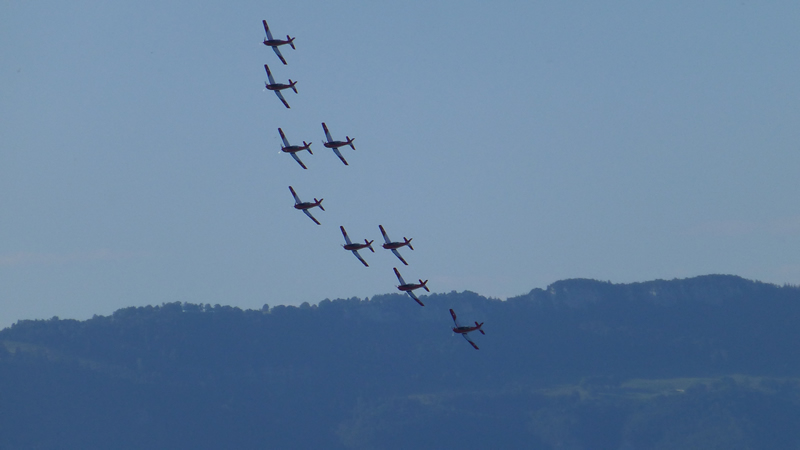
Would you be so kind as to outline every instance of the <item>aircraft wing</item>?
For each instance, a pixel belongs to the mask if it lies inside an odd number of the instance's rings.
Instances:
[[[285,147],[289,147],[290,145],[284,133],[280,127],[279,129],[279,133],[283,142],[284,146]]]
[[[457,319],[456,313],[455,313],[453,309],[450,309],[450,313],[453,319],[456,326],[456,327],[460,327],[460,325]]]
[[[340,225],[340,229],[343,235],[345,240],[348,245],[352,244],[352,243],[345,230],[342,225],[341,227]]]
[[[297,204],[302,203],[301,201],[294,190],[290,185],[289,188],[293,196],[296,203]]]
[[[300,159],[297,155],[296,153],[290,153],[293,158],[298,162],[303,169],[307,169],[307,168]]]
[[[269,69],[267,64],[264,65],[268,77],[269,83],[270,84],[275,84],[275,81]]]
[[[369,267],[367,263],[360,255],[357,250],[351,250],[354,255],[365,265],[363,266]]]
[[[395,267],[394,270],[394,271],[401,285],[405,285],[406,283],[403,279],[399,272]],[[412,293],[412,297],[414,297],[413,295]]]
[[[288,65],[286,61],[280,52],[280,51],[277,46],[273,46],[272,48],[273,50],[279,58],[284,65]]]
[[[477,350],[479,349],[477,345],[468,337],[467,333],[460,333],[472,346],[473,347]]]
[[[270,40],[274,40],[273,39],[272,35],[268,27],[266,20],[262,20],[263,25],[268,39]]]
[[[310,212],[306,209],[305,209],[302,211],[318,225],[321,225],[319,221],[312,216]]]
[[[322,125],[325,133],[326,138],[328,142],[332,142],[333,140],[325,123],[323,121]]]
[[[339,148],[333,148],[334,153],[338,156],[338,157],[345,165],[349,165],[342,155],[338,149]]]
[[[414,291],[406,291],[406,293],[420,305],[423,306],[425,306],[413,292]]]
[[[396,256],[405,264],[403,265],[408,265],[408,264],[399,253],[396,249],[391,249],[391,250],[395,255]]]
[[[387,234],[382,226],[383,225],[379,225],[380,230],[382,235],[384,239],[386,244],[391,244],[391,241]]]
[[[290,108],[289,104],[287,102],[280,91],[279,90],[275,90],[274,92],[286,107],[286,108]]]

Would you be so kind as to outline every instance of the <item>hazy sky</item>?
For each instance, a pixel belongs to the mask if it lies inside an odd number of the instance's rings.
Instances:
[[[86,318],[128,306],[178,301],[234,305],[246,308],[394,292],[393,266],[408,280],[427,279],[434,293],[467,290],[503,299],[561,279],[579,277],[625,282],[725,273],[776,283],[800,283],[800,2],[616,2],[420,1],[164,2],[160,1],[68,2],[0,1],[0,327],[25,318]],[[342,248],[341,224],[353,239],[380,239],[379,223],[396,240],[412,236],[415,250],[402,249],[408,268],[384,249],[364,253],[369,269]],[[284,46],[285,67],[265,45],[261,19],[267,19],[275,37],[296,36],[296,51]],[[343,147],[347,168],[321,144],[323,120],[336,138],[355,137],[356,151]],[[299,95],[287,90],[288,110],[264,87],[266,62],[278,81],[297,80]],[[293,143],[312,140],[314,155],[302,154],[308,171],[280,151],[279,126]],[[306,200],[323,197],[326,211],[314,210],[321,227],[293,208],[289,184]]]

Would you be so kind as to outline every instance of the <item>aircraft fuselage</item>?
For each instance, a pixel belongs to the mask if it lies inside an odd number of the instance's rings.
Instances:
[[[408,245],[408,243],[402,242],[392,242],[390,243],[381,244],[384,249],[397,249],[402,247]]]
[[[294,153],[309,149],[310,145],[305,146],[293,145],[291,146],[285,147],[281,147],[281,151],[288,153]]]
[[[357,244],[353,243],[355,244],[349,244],[343,245],[343,249],[350,251],[364,249],[369,247],[371,245],[367,244]]]
[[[416,289],[424,287],[425,286],[421,284],[417,284],[409,283],[411,284],[406,284],[398,286],[399,291],[412,291]]]
[[[291,42],[287,40],[271,39],[273,40],[267,39],[266,38],[263,42],[264,45],[271,47],[276,47],[290,43]]]
[[[266,89],[272,91],[278,91],[292,88],[292,85],[285,84],[279,83],[275,83],[277,84],[266,84]]]
[[[310,209],[314,207],[320,206],[319,202],[303,202],[299,203],[296,203],[294,206],[295,209],[301,210],[305,210]]]
[[[323,143],[326,148],[337,148],[345,146],[350,145],[348,142],[342,141],[332,141],[330,142],[325,142]]]
[[[479,330],[479,327],[475,326],[477,327],[455,327],[452,329],[455,333],[464,334],[477,330]]]

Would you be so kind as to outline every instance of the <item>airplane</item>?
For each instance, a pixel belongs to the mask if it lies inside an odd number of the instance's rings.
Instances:
[[[282,90],[291,88],[297,94],[297,90],[295,86],[297,82],[293,82],[290,78],[289,80],[289,84],[276,83],[271,73],[267,64],[264,65],[269,81],[270,82],[265,83],[266,90],[274,91],[278,97],[287,108],[291,108],[287,102],[280,91]]]
[[[374,250],[372,247],[372,241],[365,240],[365,244],[356,244],[352,243],[345,230],[343,226],[339,226],[342,233],[347,244],[343,246],[344,249],[352,252],[364,265],[364,266],[369,267],[366,261],[362,258],[358,252],[359,249],[369,248],[374,254]]]
[[[281,148],[282,152],[288,153],[300,164],[303,169],[307,169],[307,168],[295,153],[306,150],[311,154],[313,154],[310,149],[311,143],[306,143],[306,141],[303,141],[303,146],[295,145],[294,146],[290,145],[284,133],[281,128],[278,128],[279,132],[284,144]]]
[[[325,123],[323,121],[322,126],[324,130],[327,142],[323,141],[323,145],[327,148],[331,148],[341,161],[346,165],[348,165],[347,161],[343,157],[339,151],[339,147],[345,146],[349,145],[354,151],[355,149],[353,144],[354,138],[349,138],[349,136],[346,136],[346,141],[335,141],[333,140]]]
[[[302,202],[297,195],[293,188],[290,185],[289,188],[295,200],[294,208],[302,211],[318,225],[321,223],[316,219],[309,213],[308,209],[315,207],[320,207],[320,209],[324,211],[322,204],[323,199],[318,200],[314,197],[314,202]]]
[[[401,284],[397,288],[401,291],[406,292],[413,299],[422,306],[425,306],[413,292],[413,290],[420,288],[424,289],[428,292],[430,292],[426,285],[428,280],[423,282],[420,278],[419,284],[410,283],[406,283],[403,279],[398,270],[394,267],[394,271],[398,279]]]
[[[476,321],[474,327],[466,326],[461,326],[458,322],[455,312],[450,308],[450,313],[456,326],[453,330],[453,332],[460,334],[477,350],[479,349],[477,345],[468,337],[467,333],[477,330],[482,334],[485,335],[485,332],[481,328],[483,324]]]
[[[271,33],[267,24],[266,20],[262,20],[262,21],[267,37],[264,39],[263,44],[272,48],[284,65],[288,64],[287,63],[282,55],[279,50],[278,47],[282,45],[289,44],[294,50],[295,48],[293,42],[295,38],[291,38],[288,34],[286,40],[274,39]]]
[[[380,230],[386,243],[381,246],[385,249],[390,249],[405,265],[409,265],[408,264],[399,253],[397,249],[407,245],[412,251],[413,249],[410,243],[412,239],[403,238],[404,242],[392,242],[389,238],[382,225],[379,225]]]

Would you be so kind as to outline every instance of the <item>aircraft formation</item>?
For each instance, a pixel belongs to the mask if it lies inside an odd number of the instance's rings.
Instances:
[[[297,95],[296,81],[288,79],[288,83],[277,83],[270,70],[268,64],[263,64],[268,80],[265,84],[266,90],[273,91],[286,108],[291,108],[281,91],[290,89]],[[345,166],[350,166],[338,149],[349,146],[355,151],[354,138],[346,136],[344,141],[334,140],[325,122],[321,122],[325,138],[323,142],[324,147],[332,150]],[[294,38],[287,35],[285,40],[274,38],[266,21],[261,20],[266,34],[263,44],[271,48],[284,65],[288,65],[286,60],[280,51],[280,47],[287,45],[296,50]],[[304,170],[308,169],[297,153],[308,151],[309,155],[313,155],[310,142],[302,141],[304,145],[291,145],[282,128],[278,128],[282,143],[281,152],[289,154]],[[374,253],[373,240],[364,239],[364,243],[353,242],[348,235],[344,227],[339,226],[345,242],[342,246],[345,251],[350,251],[366,267],[370,266],[358,251],[367,249]],[[403,237],[403,241],[392,241],[383,226],[379,224],[378,228],[384,240],[383,248],[392,252],[405,266],[409,265],[398,250],[404,247],[414,250],[411,244],[411,238]],[[322,205],[323,199],[314,198],[313,202],[302,201],[293,187],[288,186],[294,201],[294,208],[303,212],[318,226],[322,223],[311,214],[310,210],[318,207],[321,211],[325,211]],[[428,280],[419,279],[417,283],[407,283],[395,266],[394,272],[400,284],[396,286],[399,291],[406,293],[421,306],[425,306],[413,291],[420,289],[430,292],[427,286]],[[474,322],[476,326],[461,326],[453,309],[449,309],[450,313],[455,325],[452,332],[462,335],[476,351],[479,347],[469,338],[468,333],[475,331],[485,334],[481,328],[483,323]]]

